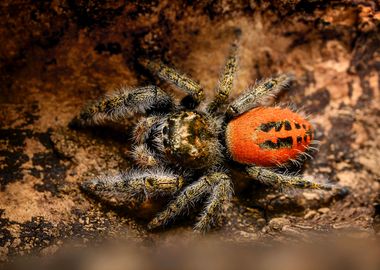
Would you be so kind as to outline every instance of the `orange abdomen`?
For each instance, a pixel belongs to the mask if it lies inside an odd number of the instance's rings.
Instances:
[[[286,163],[291,159],[295,159],[308,148],[313,137],[313,129],[309,122],[291,110],[287,109],[272,107],[273,108],[259,107],[245,113],[228,123],[226,131],[226,143],[233,160],[246,164],[253,164],[261,166],[275,166]]]

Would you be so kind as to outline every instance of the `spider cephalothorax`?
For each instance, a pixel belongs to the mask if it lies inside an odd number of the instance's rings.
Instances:
[[[169,160],[174,164],[180,162],[183,166],[193,168],[203,168],[220,162],[220,155],[218,149],[220,149],[218,137],[218,131],[214,127],[215,125],[213,121],[206,116],[198,112],[192,111],[181,111],[171,115],[167,118],[162,128],[163,137],[162,144],[164,148],[164,152]]]
[[[132,156],[139,167],[115,176],[103,176],[82,183],[83,189],[111,205],[135,208],[149,198],[159,196],[173,196],[172,202],[148,224],[151,229],[165,224],[202,197],[208,195],[206,206],[195,228],[204,231],[215,225],[221,217],[223,206],[229,202],[232,192],[230,173],[235,164],[240,164],[238,170],[247,177],[278,188],[287,187],[306,188],[330,190],[333,186],[316,182],[297,176],[276,173],[272,168],[294,162],[309,149],[313,141],[313,130],[309,122],[288,108],[268,107],[261,105],[264,98],[276,94],[290,82],[290,76],[281,75],[259,82],[228,104],[228,100],[237,66],[237,46],[235,41],[232,45],[214,100],[206,106],[196,109],[204,98],[203,88],[193,80],[160,63],[149,61],[142,61],[143,66],[161,78],[171,82],[188,94],[179,105],[174,103],[171,96],[156,86],[147,86],[129,90],[123,89],[117,93],[107,96],[84,108],[74,122],[83,125],[92,125],[108,119],[113,120],[123,117],[131,112],[144,116],[136,126],[132,135],[134,140]]]

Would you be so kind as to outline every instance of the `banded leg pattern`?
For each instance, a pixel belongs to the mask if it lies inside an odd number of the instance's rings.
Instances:
[[[201,85],[185,75],[180,73],[174,69],[167,66],[162,63],[148,60],[141,61],[142,65],[162,79],[163,79],[172,83],[184,91],[192,98],[196,105],[200,103],[204,98],[204,91]]]
[[[232,102],[229,105],[227,109],[226,114],[228,118],[232,118],[244,113],[253,108],[257,106],[267,98],[271,96],[275,96],[279,92],[288,85],[292,78],[291,76],[284,74],[262,81],[250,88],[245,92],[239,96]]]
[[[272,171],[264,168],[254,166],[246,168],[246,173],[251,177],[263,183],[275,187],[280,188],[286,188],[286,187],[302,189],[315,189],[328,190],[332,190],[333,185],[318,183],[311,180],[308,180],[298,176],[293,176],[281,174]]]
[[[208,106],[208,112],[213,113],[217,111],[220,106],[226,103],[232,90],[234,78],[237,70],[238,62],[237,58],[238,44],[238,40],[236,40],[231,46],[229,55],[226,62],[223,73],[220,79],[219,84],[216,95],[214,99]]]
[[[99,177],[85,182],[81,186],[84,191],[113,206],[122,207],[133,209],[139,206],[145,199],[158,196],[171,195],[180,190],[184,183],[184,179],[183,177],[161,169],[152,169],[147,171],[133,170],[129,172],[110,176]]]
[[[128,113],[146,113],[151,110],[158,110],[163,109],[167,110],[173,107],[173,103],[171,97],[159,87],[151,85],[152,86],[148,86],[132,89],[134,90],[122,89],[119,91],[104,97],[99,100],[88,105],[83,109],[78,117],[73,120],[72,124],[87,125],[102,123],[105,120],[116,120],[122,118]]]

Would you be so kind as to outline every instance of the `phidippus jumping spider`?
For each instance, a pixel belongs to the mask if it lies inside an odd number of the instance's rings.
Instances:
[[[335,186],[316,182],[298,176],[278,173],[273,169],[298,160],[313,145],[313,129],[309,122],[288,108],[262,106],[262,101],[269,96],[274,96],[290,82],[291,77],[283,74],[261,81],[241,94],[233,102],[228,101],[237,67],[238,37],[232,44],[213,102],[202,104],[204,93],[202,86],[190,78],[159,62],[145,60],[141,62],[144,67],[161,78],[172,83],[188,95],[179,104],[175,104],[171,96],[157,86],[147,86],[128,90],[124,89],[87,106],[73,121],[82,125],[92,125],[107,120],[114,120],[124,117],[132,112],[144,116],[134,129],[133,136],[134,142],[132,156],[138,167],[115,176],[101,176],[83,183],[82,188],[99,199],[114,206],[121,207],[136,208],[149,198],[160,196],[172,196],[174,200],[148,224],[148,228],[156,228],[165,224],[202,198],[207,198],[204,209],[195,226],[195,230],[206,231],[216,225],[220,220],[224,206],[229,203],[233,191],[230,174],[231,170],[238,170],[247,177],[278,188],[288,187],[293,188],[330,190]]]

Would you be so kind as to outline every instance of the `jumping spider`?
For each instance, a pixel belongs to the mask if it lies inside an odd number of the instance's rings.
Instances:
[[[105,120],[121,119],[131,112],[145,116],[134,128],[133,136],[134,142],[132,157],[139,167],[115,176],[103,176],[84,182],[82,188],[102,201],[118,207],[136,208],[149,198],[160,196],[173,196],[174,200],[147,225],[151,229],[164,225],[189,207],[208,194],[206,205],[195,226],[195,230],[206,231],[219,223],[223,210],[223,206],[229,203],[233,192],[230,174],[230,170],[238,170],[247,177],[280,189],[284,187],[310,189],[332,190],[335,186],[316,182],[297,176],[279,173],[273,170],[290,162],[295,162],[306,153],[313,143],[313,129],[309,122],[288,108],[262,106],[262,101],[269,96],[274,96],[290,82],[290,76],[284,74],[264,80],[249,88],[232,102],[228,101],[237,67],[238,38],[232,43],[214,100],[197,110],[198,105],[204,100],[204,91],[200,84],[173,69],[155,61],[141,61],[143,66],[163,79],[172,83],[188,95],[182,100],[180,105],[174,103],[171,96],[157,86],[146,86],[130,90],[124,89],[86,106],[73,121],[78,124],[85,125],[97,124]]]

